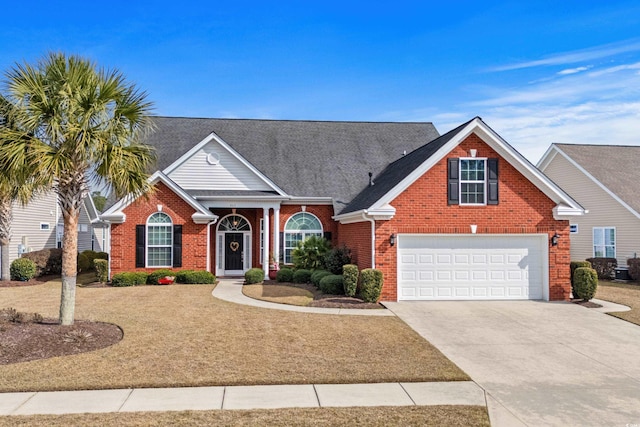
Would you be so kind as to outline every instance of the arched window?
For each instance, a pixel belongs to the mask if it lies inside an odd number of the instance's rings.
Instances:
[[[301,242],[312,236],[323,237],[323,230],[321,222],[315,215],[305,212],[299,212],[290,217],[284,227],[284,263],[289,264],[293,263],[292,252],[297,246],[298,242]]]
[[[233,214],[228,216],[221,220],[217,230],[222,231],[250,231],[251,229],[250,225],[244,217],[237,215]]]
[[[146,225],[147,229],[147,253],[147,267],[172,267],[173,263],[173,226],[171,218],[166,214],[162,212],[156,212],[149,217]]]

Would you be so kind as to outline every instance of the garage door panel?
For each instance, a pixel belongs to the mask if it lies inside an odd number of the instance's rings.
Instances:
[[[543,295],[543,282],[546,276],[543,271],[546,253],[546,235],[462,235],[458,236],[416,235],[400,235],[398,241],[398,273],[401,299],[541,299]]]

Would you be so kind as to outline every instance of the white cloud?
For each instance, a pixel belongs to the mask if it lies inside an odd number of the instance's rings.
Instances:
[[[640,40],[634,39],[592,47],[590,48],[571,51],[552,55],[542,59],[520,62],[491,68],[489,71],[505,71],[544,66],[569,64],[603,58],[630,52],[640,51]]]
[[[574,74],[585,71],[589,70],[593,66],[580,66],[582,67],[571,68],[562,70],[556,74],[563,75],[567,75]]]

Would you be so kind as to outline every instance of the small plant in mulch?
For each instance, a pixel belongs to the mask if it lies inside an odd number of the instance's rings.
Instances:
[[[94,340],[93,334],[87,330],[81,329],[76,329],[65,333],[63,337],[63,341],[70,343],[74,343],[79,344],[89,342]]]

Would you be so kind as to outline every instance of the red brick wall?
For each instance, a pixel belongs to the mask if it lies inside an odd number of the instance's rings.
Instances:
[[[470,224],[477,224],[477,233],[490,234],[517,234],[546,233],[550,237],[557,232],[561,235],[558,246],[549,247],[549,295],[551,300],[565,300],[569,298],[570,287],[569,278],[569,221],[554,221],[552,211],[556,204],[532,184],[504,159],[499,160],[499,204],[491,206],[464,206],[447,204],[447,157],[468,157],[469,148],[478,149],[477,157],[501,157],[474,134],[466,139],[448,155],[409,187],[390,204],[396,208],[396,214],[391,221],[376,221],[376,267],[385,274],[381,300],[393,301],[397,300],[397,278],[396,249],[389,245],[389,236],[393,233],[470,233]]]
[[[371,242],[372,224],[368,221],[349,224],[339,224],[338,229],[338,245],[344,245],[351,250],[352,259],[353,263],[357,265],[360,270],[372,267]]]
[[[135,227],[139,224],[146,224],[148,217],[158,211],[157,207],[160,203],[163,207],[162,211],[170,216],[174,225],[179,224],[183,225],[182,234],[182,269],[206,269],[206,245],[207,241],[206,232],[207,224],[194,224],[191,217],[195,210],[161,182],[156,187],[156,192],[150,196],[148,200],[141,198],[124,209],[126,220],[123,224],[112,224],[111,229],[111,275],[121,272],[130,271],[151,271],[155,269],[135,268]]]

